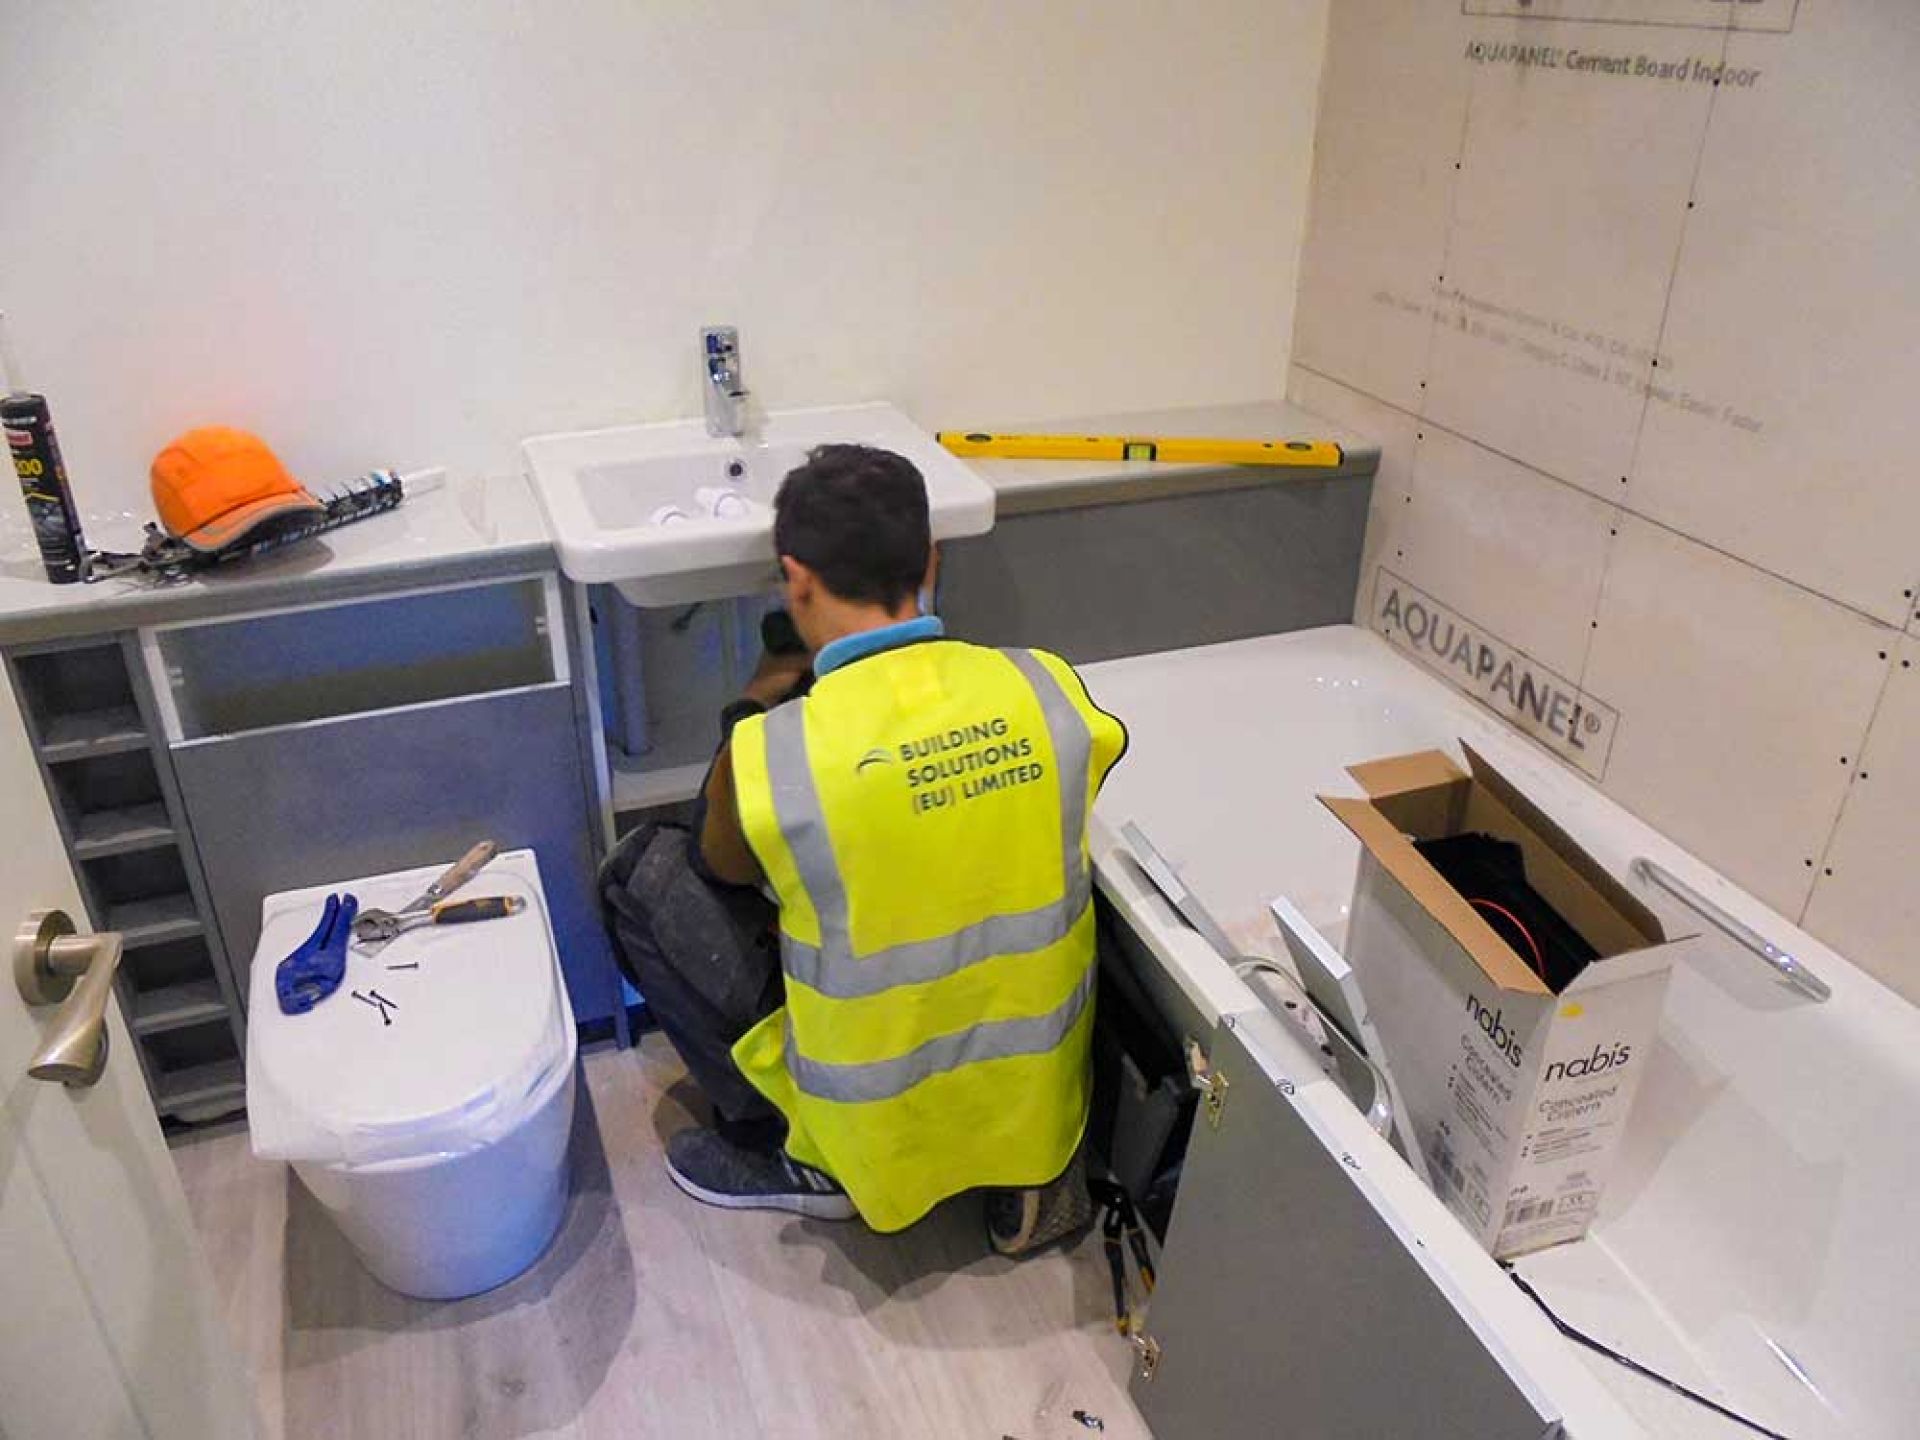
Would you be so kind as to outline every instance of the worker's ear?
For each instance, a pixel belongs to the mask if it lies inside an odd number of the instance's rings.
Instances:
[[[821,634],[819,613],[821,602],[829,593],[818,575],[813,569],[790,556],[782,555],[780,562],[786,582],[785,589],[788,612],[808,652],[816,652],[829,636]]]
[[[918,607],[921,614],[930,615],[934,613],[934,602],[937,590],[940,556],[939,546],[935,545],[930,547],[928,562],[918,592]]]
[[[778,558],[785,584],[790,611],[796,611],[811,605],[815,597],[819,581],[814,570],[790,556],[783,555]]]

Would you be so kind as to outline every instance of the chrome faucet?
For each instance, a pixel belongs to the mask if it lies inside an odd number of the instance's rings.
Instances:
[[[743,383],[737,328],[730,326],[709,326],[700,331],[706,384],[704,395],[706,429],[714,437],[739,436],[747,430],[749,393]]]

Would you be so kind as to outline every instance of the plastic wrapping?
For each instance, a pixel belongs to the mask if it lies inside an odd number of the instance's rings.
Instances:
[[[373,952],[350,947],[344,981],[333,995],[305,1014],[282,1015],[272,992],[275,966],[308,934],[329,892],[352,892],[364,908],[405,906],[442,872],[444,864],[384,876],[338,881],[269,896],[263,903],[262,937],[251,970],[246,1098],[253,1151],[259,1158],[355,1166],[425,1162],[476,1151],[513,1131],[571,1077],[576,1051],[574,1026],[533,854],[525,849],[499,855],[459,896],[520,895],[529,903],[518,916],[468,924],[420,927]]]

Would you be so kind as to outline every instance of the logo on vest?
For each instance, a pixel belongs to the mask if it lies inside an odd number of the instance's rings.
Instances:
[[[980,722],[956,726],[900,743],[894,748],[903,767],[914,814],[926,814],[1037,781],[1047,774],[1045,763],[1032,759],[1035,746],[1031,737],[1016,732],[1006,716],[997,715]],[[862,769],[875,752],[870,751],[861,763]]]
[[[886,747],[875,747],[866,752],[856,765],[856,774],[863,773],[870,765],[879,764],[893,764],[893,755]]]

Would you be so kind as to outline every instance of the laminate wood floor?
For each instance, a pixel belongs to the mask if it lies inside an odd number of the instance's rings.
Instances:
[[[1129,1350],[1112,1329],[1109,1282],[1098,1236],[1016,1265],[987,1251],[977,1201],[955,1200],[901,1236],[761,1212],[721,1212],[686,1199],[670,1183],[662,1162],[663,1137],[693,1121],[699,1101],[670,1048],[657,1033],[632,1050],[588,1052],[574,1135],[575,1192],[559,1237],[531,1271],[488,1295],[446,1304],[403,1299],[370,1279],[322,1211],[284,1166],[253,1160],[241,1129],[180,1140],[174,1150],[233,1327],[256,1372],[269,1440],[569,1437],[694,1440],[904,1440],[1077,1440],[1148,1435],[1125,1393]],[[1091,1430],[1073,1412],[1100,1417],[1105,1430]]]

